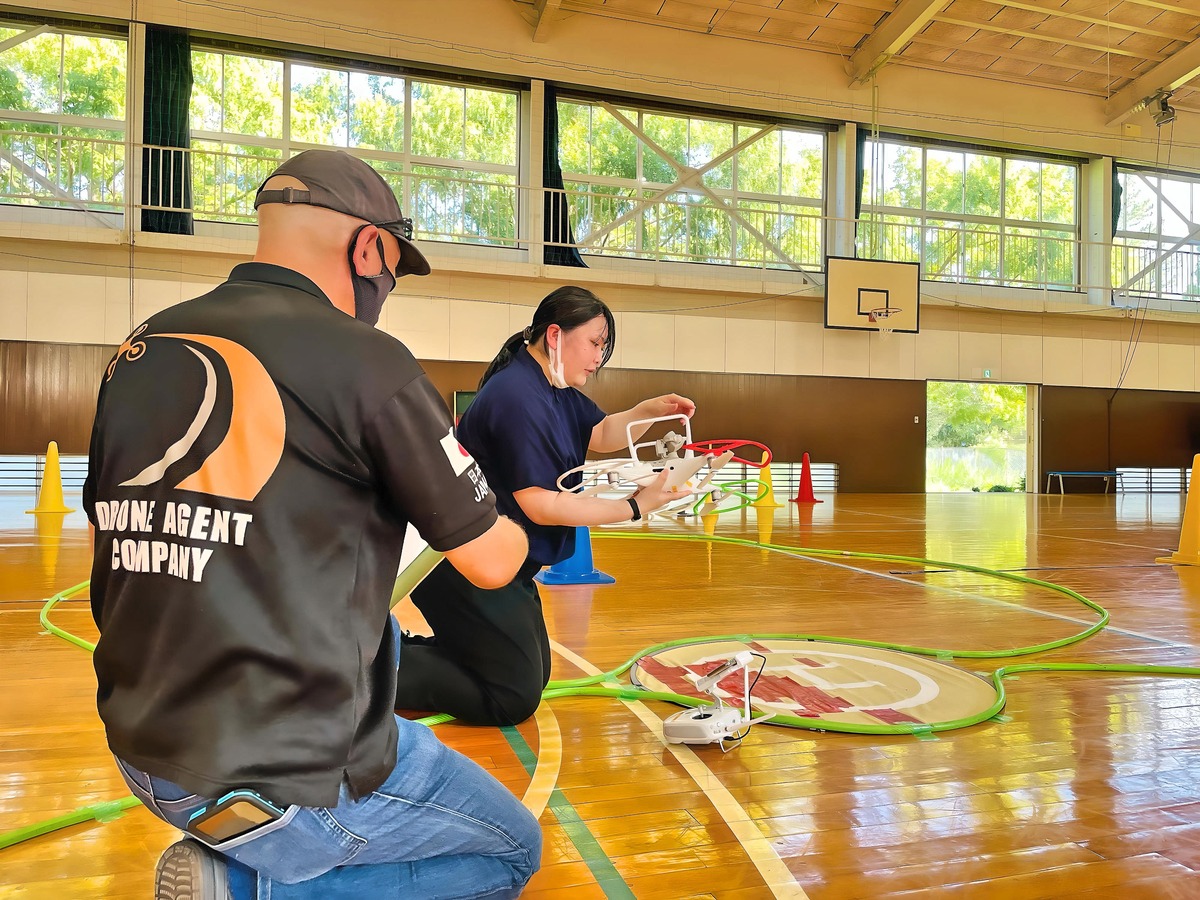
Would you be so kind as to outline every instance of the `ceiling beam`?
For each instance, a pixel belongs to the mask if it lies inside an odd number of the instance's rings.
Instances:
[[[934,38],[922,33],[912,39],[912,47],[930,47],[955,51],[968,50],[974,53],[990,55],[1003,59],[1021,61],[1036,66],[1056,66],[1081,72],[1109,77],[1110,82],[1133,78],[1137,72],[1127,61],[1117,66],[1095,65],[1076,62],[1060,63],[1052,57],[1003,47],[985,38],[973,41],[969,47],[960,42]],[[945,61],[945,70],[964,74],[964,68],[955,68],[951,61]],[[976,66],[976,74],[992,76],[992,71],[981,72]],[[913,64],[913,59],[905,57],[905,64]],[[1059,77],[1057,84],[1063,82]],[[1049,83],[1055,83],[1052,78]]]
[[[1106,120],[1109,126],[1120,124],[1146,106],[1146,101],[1160,91],[1173,91],[1200,75],[1200,41],[1193,41],[1148,71],[1138,77],[1111,97],[1106,104],[1104,111]]]
[[[534,7],[535,20],[533,26],[533,41],[539,43],[548,41],[548,26],[561,4],[561,0],[535,0]]]
[[[1069,20],[1099,26],[1108,29],[1116,29],[1138,34],[1164,38],[1170,40],[1178,40],[1180,35],[1163,30],[1156,30],[1146,26],[1132,24],[1070,12],[1064,9],[1055,9],[1051,12],[1044,6],[1013,0],[984,0],[984,2],[994,5],[1002,9],[1006,7],[1046,15],[1046,21],[1055,20]]]
[[[859,49],[855,51],[846,65],[851,87],[862,85],[893,56],[900,51],[948,4],[950,0],[901,0],[894,9],[866,39]]]
[[[1133,58],[1145,62],[1149,54],[1114,46],[1109,46],[1096,42],[1083,41],[1076,38],[1061,37],[1033,30],[998,26],[988,22],[939,15],[935,17],[938,22],[1008,37],[1013,37],[1034,40],[1049,44],[1055,44],[1089,50],[1101,54],[1105,53]],[[1046,59],[1046,64],[1051,65],[1059,64],[1051,57]]]
[[[595,7],[582,0],[562,0],[561,10],[599,16],[610,19],[688,32],[755,41],[757,43],[808,50],[844,57],[845,48],[830,42],[812,41],[768,35],[761,32],[723,26],[716,28],[663,15],[630,12],[620,7]],[[830,25],[832,20],[822,19],[823,24]]]

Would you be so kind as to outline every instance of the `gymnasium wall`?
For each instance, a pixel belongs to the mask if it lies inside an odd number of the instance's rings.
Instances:
[[[799,461],[805,451],[817,462],[836,462],[839,466],[839,489],[848,492],[924,492],[925,390],[922,382],[890,380],[653,371],[604,368],[585,390],[606,412],[628,409],[643,399],[672,392],[693,398],[699,405],[691,427],[695,440],[737,438],[756,440],[769,446],[780,461]],[[449,405],[453,390],[473,390],[486,365],[424,361],[423,365]]]
[[[750,438],[768,444],[780,460],[794,461],[807,451],[815,461],[839,463],[841,490],[848,492],[920,492],[924,490],[925,426],[925,387],[923,381],[878,379],[681,372],[605,368],[587,391],[606,411],[622,410],[649,396],[676,391],[697,400],[699,408],[692,425],[695,438]],[[1041,469],[1105,469],[1128,466],[1185,468],[1200,449],[1200,395],[1190,392],[1119,390],[1046,385],[1041,388]],[[86,453],[98,383],[117,346],[0,341],[0,454],[42,453],[50,440],[56,440],[64,453]],[[423,365],[449,407],[455,390],[474,390],[486,363],[424,360]],[[1112,397],[1111,429],[1107,404]],[[1073,491],[1094,486],[1079,484]]]
[[[748,438],[767,444],[780,460],[797,461],[806,450],[818,462],[834,461],[840,465],[840,490],[854,492],[921,492],[924,488],[924,386],[921,382],[605,369],[587,391],[601,407],[612,412],[628,408],[646,397],[672,392],[695,398],[700,406],[692,425],[695,439]],[[3,411],[0,415],[0,454],[42,453],[50,440],[56,440],[62,453],[86,453],[97,387],[116,346],[53,344],[0,341],[0,370],[5,388]],[[455,390],[474,390],[486,364],[432,360],[422,364],[449,406]]]
[[[1195,454],[1200,452],[1200,395],[1193,393],[1113,390],[1078,387],[1044,387],[1041,394],[1041,425],[1042,469],[1089,470],[1133,467],[1189,468]],[[1085,485],[1081,484],[1070,489],[1081,490]]]
[[[62,453],[86,453],[95,410],[97,389],[105,368],[115,352],[116,347],[76,344],[59,344],[0,341],[0,455],[45,453],[49,441],[57,441]]]
[[[1193,312],[1157,311],[1143,321],[1125,316],[1124,311],[1041,299],[1012,290],[983,309],[979,286],[924,284],[920,334],[881,335],[825,329],[820,291],[786,280],[790,273],[728,272],[719,267],[662,264],[650,275],[476,260],[470,268],[439,244],[423,244],[435,271],[430,277],[405,277],[384,308],[379,326],[403,340],[420,359],[488,361],[505,338],[526,326],[539,299],[562,283],[579,283],[599,293],[616,311],[618,336],[613,368],[775,375],[813,375],[839,378],[976,380],[1175,391],[1196,391],[1200,366],[1200,316]],[[207,291],[253,253],[253,241],[150,235],[162,247],[4,238],[0,228],[0,340],[58,343],[116,344],[153,313]],[[1126,368],[1130,338],[1136,338],[1136,351]]]
[[[468,372],[491,357],[502,340],[528,323],[536,301],[561,283],[584,283],[610,302],[617,315],[619,338],[612,365],[594,390],[610,409],[647,392],[679,389],[700,401],[704,432],[736,428],[736,436],[760,436],[784,457],[808,449],[815,459],[842,464],[843,490],[922,490],[925,379],[1008,381],[1068,389],[1124,387],[1120,397],[1146,393],[1185,399],[1200,379],[1200,319],[1189,304],[1165,304],[1140,324],[1114,309],[1085,303],[1080,295],[944,284],[925,285],[920,334],[891,336],[824,330],[821,291],[789,273],[726,270],[716,266],[603,264],[579,271],[531,264],[518,254],[472,257],[433,243],[425,247],[436,272],[426,279],[406,278],[386,306],[380,326],[405,341],[447,391],[474,387]],[[848,89],[840,57],[557,11],[542,42],[532,41],[532,5],[500,0],[455,0],[455,30],[448,36],[442,0],[414,0],[382,6],[372,0],[345,0],[334,14],[319,0],[266,0],[251,7],[186,0],[141,0],[137,19],[245,39],[246,46],[280,43],[383,57],[425,66],[460,68],[722,107],[863,123],[872,121],[871,91]],[[126,334],[152,313],[205,291],[253,251],[252,237],[137,235],[135,246],[120,231],[45,220],[45,210],[7,210],[0,220],[0,346],[4,346],[0,452],[39,452],[48,438],[84,450],[93,392],[82,388]],[[889,65],[877,77],[880,128],[950,135],[989,143],[1154,164],[1163,158],[1159,135],[1144,112],[1131,119],[1141,137],[1104,123],[1100,98]],[[1200,170],[1200,117],[1182,113],[1171,131],[1171,167]],[[124,0],[48,0],[39,9],[127,21],[130,7]],[[1054,430],[1065,442],[1060,452],[1043,443],[1046,466],[1082,466],[1071,439],[1099,428],[1091,398],[1086,422]],[[1174,403],[1161,403],[1163,434],[1179,432]],[[1106,240],[1084,208],[1084,238]],[[1156,431],[1135,419],[1149,451]],[[1131,337],[1138,347],[1126,366]]]

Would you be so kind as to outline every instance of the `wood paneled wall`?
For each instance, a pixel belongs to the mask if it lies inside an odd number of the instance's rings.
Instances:
[[[106,367],[117,350],[117,346],[2,341],[0,345],[0,454],[27,454],[44,453],[50,441],[56,441],[62,453],[82,454],[87,452],[100,380]]]
[[[675,372],[615,369],[602,371],[587,391],[604,410],[626,409],[647,397],[675,391],[690,397],[699,405],[692,429],[696,439],[747,438],[766,443],[780,460],[797,461],[805,451],[816,461],[839,464],[842,492],[920,492],[924,490],[925,422],[925,383],[872,379]],[[1121,466],[1187,467],[1200,449],[1200,393],[1119,391],[1112,400],[1110,427],[1109,389],[1044,386],[1041,394],[1042,469],[1106,469]],[[112,346],[0,341],[0,454],[42,453],[53,439],[64,453],[86,453],[99,381],[116,348]],[[429,361],[422,363],[449,406],[454,390],[475,390],[485,363]]]
[[[1194,454],[1200,451],[1200,393],[1182,392],[1114,390],[1096,388],[1044,386],[1041,395],[1041,470],[1090,470],[1143,466],[1152,467],[1185,468],[1191,465]],[[1100,487],[1081,483],[1076,490]]]
[[[925,447],[925,383],[917,381],[604,369],[586,390],[605,411],[625,410],[645,398],[673,392],[688,396],[698,404],[692,427],[694,439],[747,438],[767,444],[779,460],[798,462],[806,451],[814,462],[834,462],[840,466],[840,490],[848,492],[924,492]],[[424,362],[430,376],[449,404],[454,390],[474,390],[486,364],[479,363]]]

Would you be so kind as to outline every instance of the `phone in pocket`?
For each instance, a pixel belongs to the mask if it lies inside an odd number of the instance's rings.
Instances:
[[[238,838],[280,819],[285,815],[284,810],[249,789],[237,789],[192,814],[183,830],[210,845],[217,845]]]

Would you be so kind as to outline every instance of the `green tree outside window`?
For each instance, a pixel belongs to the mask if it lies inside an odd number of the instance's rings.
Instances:
[[[127,41],[97,34],[80,34],[51,30],[14,45],[0,56],[0,146],[14,162],[0,167],[0,202],[119,212],[123,208],[125,160],[124,131]],[[0,25],[0,40],[14,37],[35,26],[29,25]]]

